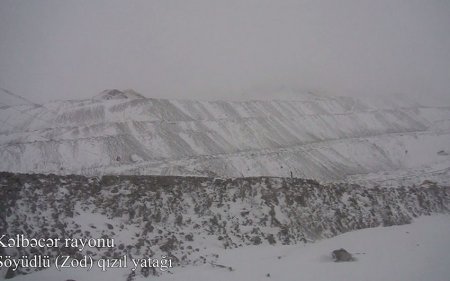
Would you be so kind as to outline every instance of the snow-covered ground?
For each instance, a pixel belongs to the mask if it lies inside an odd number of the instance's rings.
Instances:
[[[318,281],[359,280],[424,281],[450,281],[450,216],[445,215],[418,218],[410,225],[371,228],[347,233],[330,239],[323,240],[319,242],[286,246],[251,246],[230,250],[222,250],[216,263],[226,267],[214,266],[208,264],[175,268],[161,274],[158,280],[162,281],[177,280],[214,281],[229,280],[313,280]],[[75,269],[59,271],[52,269],[14,278],[15,281],[33,281],[37,280],[56,281],[72,279],[78,281],[93,280],[124,281],[128,275],[131,269],[118,269],[101,272],[97,270],[88,271],[81,269]],[[331,251],[340,248],[344,248],[353,253],[357,260],[353,262],[345,262],[337,263],[333,262],[330,256]],[[141,276],[133,279],[137,281],[149,279]]]

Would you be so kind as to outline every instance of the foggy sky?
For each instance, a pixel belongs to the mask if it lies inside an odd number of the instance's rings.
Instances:
[[[216,99],[236,99],[250,97],[274,97],[282,89],[310,91],[331,95],[369,96],[400,94],[426,101],[450,101],[450,0],[425,1],[417,0],[404,1],[386,0],[309,1],[265,0],[237,1],[233,0],[155,1],[114,1],[108,0],[50,1],[0,0],[0,86],[38,103],[56,99],[75,99],[88,98],[105,89],[117,88],[122,89],[132,88],[148,97]]]

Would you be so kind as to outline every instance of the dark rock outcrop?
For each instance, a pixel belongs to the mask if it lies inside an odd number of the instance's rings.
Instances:
[[[201,245],[202,241],[219,241],[219,247],[230,248],[258,244],[291,244],[331,237],[346,232],[363,228],[404,224],[410,223],[414,217],[436,213],[448,213],[450,209],[450,188],[437,186],[426,188],[417,187],[385,188],[365,188],[357,185],[341,184],[323,185],[311,180],[291,178],[271,178],[265,177],[226,179],[214,178],[161,176],[105,176],[101,178],[77,176],[66,176],[0,173],[0,232],[13,236],[21,233],[28,237],[93,238],[115,238],[115,248],[86,248],[81,252],[73,248],[39,248],[39,254],[54,257],[58,255],[89,255],[94,259],[105,257],[119,258],[126,254],[135,257],[164,256],[171,257],[174,264],[202,263],[214,260],[214,255],[205,252],[208,247],[218,247],[216,242],[212,245]],[[31,248],[18,248],[4,253],[13,256],[32,255]],[[27,269],[20,269],[20,273],[26,273]]]
[[[335,262],[344,262],[353,261],[354,259],[352,255],[344,249],[342,247],[341,249],[335,250],[332,253],[332,258],[333,258]]]

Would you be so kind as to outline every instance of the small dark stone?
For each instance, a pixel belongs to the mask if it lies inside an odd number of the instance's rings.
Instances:
[[[4,278],[7,279],[11,279],[15,276],[15,272],[14,272],[12,267],[9,267],[6,274]]]
[[[338,250],[334,250],[332,253],[332,256],[335,262],[343,262],[352,261],[354,260],[351,254],[344,249],[342,248]]]
[[[193,240],[193,235],[192,234],[188,234],[185,236],[185,240],[188,241],[193,241],[194,239]]]

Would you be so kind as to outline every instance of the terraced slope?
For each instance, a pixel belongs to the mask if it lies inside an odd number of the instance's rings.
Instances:
[[[0,171],[97,175],[106,174],[201,175],[230,177],[247,176],[290,176],[332,181],[339,180],[366,181],[369,177],[372,182],[390,177],[407,180],[415,177],[413,182],[423,182],[421,175],[443,183],[448,183],[450,166],[450,107],[423,107],[419,106],[376,108],[353,98],[310,96],[294,101],[256,101],[236,102],[147,99],[134,92],[113,90],[104,92],[90,100],[60,101],[42,105],[0,106],[0,118],[3,122],[0,131]]]

